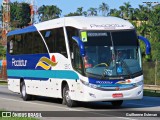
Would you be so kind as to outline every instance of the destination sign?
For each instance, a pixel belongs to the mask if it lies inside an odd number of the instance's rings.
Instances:
[[[97,32],[90,33],[89,31],[88,36],[89,37],[96,37],[103,36],[107,36],[107,33],[102,32],[104,33],[95,33]]]

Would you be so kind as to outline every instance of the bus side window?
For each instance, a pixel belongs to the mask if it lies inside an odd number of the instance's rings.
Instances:
[[[71,56],[72,56],[73,50],[73,44],[75,41],[71,38],[74,36],[78,36],[78,29],[77,29],[73,27],[66,27],[68,39],[69,48]]]
[[[40,46],[40,44],[37,34],[34,34],[33,47],[33,53],[40,53],[40,49],[39,51],[40,47],[39,44]]]
[[[44,38],[49,49],[50,53],[59,53],[65,56],[66,57],[68,57],[67,54],[65,39],[64,34],[63,28],[55,28],[57,29],[52,29],[41,31],[42,34]]]
[[[76,42],[74,45],[73,43],[73,58],[72,63],[75,70],[82,74],[82,59],[80,55],[79,47],[78,46]]]
[[[49,49],[50,53],[54,53],[55,51],[55,30],[54,29],[52,30],[43,31],[43,33],[42,33],[46,42],[47,45]]]
[[[32,50],[33,54],[38,53],[47,53],[47,49],[44,42],[43,41],[41,37],[38,32],[34,32],[33,35],[32,47],[33,51]]]
[[[66,57],[68,57],[67,54],[66,46],[64,34],[63,28],[57,28],[56,31],[55,45],[55,52],[56,52],[60,53]]]
[[[25,49],[24,53],[26,54],[30,54],[28,53],[32,54],[32,40],[33,42],[32,37],[32,33],[30,34],[26,33],[25,36],[24,42],[25,40],[24,45],[24,51]]]

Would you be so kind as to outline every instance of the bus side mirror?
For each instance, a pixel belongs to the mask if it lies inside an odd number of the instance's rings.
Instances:
[[[146,48],[146,53],[145,51],[146,55],[146,58],[149,59],[150,59],[151,47],[150,43],[148,39],[142,36],[138,36],[138,39],[142,40],[145,44]]]
[[[85,48],[83,43],[79,37],[75,36],[73,36],[72,39],[77,42],[78,46],[80,50],[80,54],[83,58],[86,54],[85,53]]]

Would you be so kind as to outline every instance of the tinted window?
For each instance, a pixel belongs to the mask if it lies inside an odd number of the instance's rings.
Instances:
[[[67,57],[67,53],[64,34],[63,28],[55,28],[57,29],[53,29],[41,31],[42,34],[45,40],[50,52],[53,53],[58,52],[56,53],[60,53],[66,57]]]
[[[72,57],[73,55],[72,61],[72,65],[74,69],[78,72],[82,74],[83,72],[82,71],[83,67],[82,62],[82,57],[80,55],[79,48],[76,42],[77,41],[75,41],[71,38],[74,36],[79,36],[79,30],[75,28],[71,27],[68,27],[66,28],[67,32],[68,39],[69,45],[70,52]]]
[[[138,41],[135,31],[115,31],[117,32],[112,32],[112,36],[114,43],[115,46],[137,46],[138,45]]]
[[[77,71],[82,74],[82,67],[83,69],[82,64],[82,57],[80,56],[79,47],[78,48],[77,44],[74,44],[73,50],[74,52],[73,51],[74,57],[74,59],[72,61],[73,68]]]
[[[48,53],[45,45],[41,37],[38,32],[34,32],[33,34],[34,38],[33,36],[34,41],[33,39],[32,43],[32,53]]]
[[[8,37],[8,41],[7,45],[8,49],[7,49],[9,53],[17,55],[15,54],[30,54],[43,53],[47,53],[47,50],[45,45],[41,37],[38,32],[32,32],[34,33],[29,33],[18,35]]]
[[[70,52],[73,52],[73,43],[75,43],[75,41],[71,38],[74,36],[79,36],[78,33],[78,29],[72,27],[68,27],[66,28],[67,32],[68,39],[70,50]]]

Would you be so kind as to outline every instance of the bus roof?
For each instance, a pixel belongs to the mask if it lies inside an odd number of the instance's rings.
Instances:
[[[116,17],[105,17],[95,16],[91,17],[77,16],[74,16],[70,17],[65,17],[51,20],[37,24],[35,24],[35,27],[39,30],[50,29],[60,27],[67,26],[74,27],[79,29],[88,30],[113,30],[120,29],[118,30],[127,29],[133,29],[134,27],[131,23],[126,20]]]
[[[91,17],[77,16],[73,16],[71,17],[67,17],[59,18],[51,20],[50,20],[36,24],[33,25],[25,28],[16,30],[9,32],[7,36],[9,36],[17,34],[21,34],[25,33],[32,32],[39,30],[39,31],[49,29],[57,28],[67,26],[74,27],[78,29],[89,30],[117,30],[130,29],[134,29],[134,27],[131,23],[126,20],[116,17],[101,17],[97,16]]]

